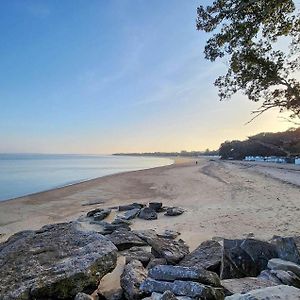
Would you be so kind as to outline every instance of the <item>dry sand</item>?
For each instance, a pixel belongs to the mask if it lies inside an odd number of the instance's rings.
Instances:
[[[169,229],[177,230],[182,233],[181,238],[187,242],[192,250],[203,240],[214,237],[238,238],[252,232],[257,238],[270,238],[273,234],[284,235],[300,234],[300,167],[277,165],[230,162],[200,158],[196,166],[195,160],[186,161],[169,166],[108,176],[71,186],[8,201],[0,202],[0,240],[4,240],[17,231],[31,229],[37,229],[45,224],[72,220],[79,216],[96,207],[107,207],[134,202],[162,201],[167,206],[182,206],[186,211],[183,215],[176,217],[169,217],[160,215],[158,220],[152,221],[134,220],[133,229],[142,229],[153,228],[158,230]]]

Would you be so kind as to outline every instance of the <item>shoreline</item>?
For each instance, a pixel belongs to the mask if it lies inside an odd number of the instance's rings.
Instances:
[[[294,235],[300,232],[300,225],[297,217],[300,210],[299,187],[279,180],[265,174],[260,173],[259,167],[254,166],[250,168],[240,164],[204,158],[193,158],[166,166],[109,175],[74,185],[12,200],[0,202],[0,241],[4,241],[12,234],[22,230],[38,229],[46,224],[66,222],[74,220],[96,207],[103,208],[138,202],[145,204],[154,201],[159,201],[168,206],[178,206],[185,209],[185,213],[175,218],[163,216],[157,220],[147,221],[136,219],[133,224],[132,229],[156,229],[158,232],[163,229],[171,229],[181,232],[181,238],[186,241],[192,250],[203,241],[214,237],[241,238],[248,233],[252,233],[258,238],[267,239],[275,235]],[[283,174],[281,169],[275,169],[279,174]],[[297,172],[297,180],[300,179],[300,172]],[[269,172],[274,171],[270,166]],[[289,170],[283,172],[289,174]]]
[[[51,192],[69,187],[70,187],[81,184],[91,181],[97,180],[104,177],[127,173],[132,172],[140,171],[164,167],[176,164],[175,160],[177,159],[173,157],[170,157],[169,160],[174,161],[170,163],[171,164],[160,166],[147,168],[143,169],[135,170],[131,170],[113,173],[111,174],[100,176],[93,178],[81,180],[55,187],[50,188],[45,190],[31,193],[16,197],[2,200],[0,200],[0,203],[10,201],[12,201],[24,198],[29,197],[39,196],[45,193]],[[157,158],[161,158],[160,157],[157,157]],[[162,158],[164,158],[165,157],[161,157]]]

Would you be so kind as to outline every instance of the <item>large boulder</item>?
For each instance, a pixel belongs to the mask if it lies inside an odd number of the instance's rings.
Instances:
[[[149,276],[154,279],[159,280],[169,281],[182,280],[194,281],[213,286],[217,287],[221,286],[220,280],[217,274],[213,272],[208,271],[204,269],[190,267],[174,266],[168,265],[159,265],[149,270]]]
[[[226,297],[225,299],[228,300],[300,300],[300,289],[298,289],[294,287],[283,285],[277,285],[279,286],[269,287],[265,288],[251,291],[245,294],[235,294],[231,296]]]
[[[225,239],[223,242],[223,254],[221,266],[221,273],[220,275],[222,279],[238,278],[247,277],[255,277],[259,275],[262,270],[266,269],[269,260],[277,256],[277,252],[275,246],[269,243],[262,241],[253,239],[237,240],[229,240]]]
[[[278,285],[273,282],[268,280],[264,280],[260,278],[250,277],[244,277],[246,278],[228,279],[222,280],[221,283],[225,290],[226,294],[226,295],[230,295],[234,294],[239,293],[243,294],[253,290],[269,287]]]
[[[144,241],[131,231],[126,230],[121,228],[116,230],[111,234],[106,236],[118,249],[120,251],[128,249],[134,246],[142,246],[146,245],[146,242]]]
[[[269,260],[269,261],[267,265],[269,269],[273,270],[277,270],[290,271],[297,275],[299,278],[300,276],[300,265],[296,264],[292,262],[283,260],[281,259],[276,258]]]
[[[300,255],[297,246],[293,237],[274,237],[271,241],[272,244],[275,245],[277,253],[278,258],[296,263],[296,264],[300,264]]]
[[[168,290],[178,296],[188,296],[188,297],[204,299],[209,300],[224,300],[224,295],[222,288],[213,288],[209,286],[204,285],[200,283],[191,281],[183,281],[177,280],[173,282],[164,281],[160,281],[149,278],[145,279],[140,286],[141,290],[146,293],[150,293],[154,292],[163,293]]]
[[[126,299],[131,300],[137,300],[141,299],[145,296],[145,292],[139,289],[142,282],[146,279],[147,275],[147,271],[143,266],[141,262],[137,260],[132,260],[132,261],[128,263],[125,267],[120,280],[121,286],[124,291],[124,292]]]
[[[152,239],[148,239],[148,244],[152,247],[151,251],[154,256],[158,258],[165,258],[169,264],[176,264],[186,256],[189,252],[189,248],[182,239],[178,240],[178,241],[167,239],[156,237],[158,238]]]
[[[222,254],[222,247],[217,241],[209,240],[200,244],[194,251],[187,255],[185,257],[179,264],[181,266],[192,267],[196,267],[201,269],[203,268],[207,270],[215,272],[220,275],[220,269]]]
[[[95,232],[84,232],[78,229],[80,227],[73,223],[64,223],[44,226],[40,230],[21,232],[14,235],[5,242],[0,245],[0,281],[1,279],[0,299],[5,300],[54,299],[73,299],[78,292],[91,292],[91,289],[96,288],[99,281],[103,276],[115,268],[117,259],[117,249],[110,241],[101,235]]]

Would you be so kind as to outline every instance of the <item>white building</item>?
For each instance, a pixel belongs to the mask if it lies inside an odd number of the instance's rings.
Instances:
[[[300,158],[296,158],[295,160],[295,164],[298,165],[300,165]]]

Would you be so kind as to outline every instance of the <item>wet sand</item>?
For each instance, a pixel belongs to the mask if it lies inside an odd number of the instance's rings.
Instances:
[[[172,229],[181,232],[181,238],[187,242],[192,250],[203,240],[217,236],[231,238],[238,238],[252,232],[258,238],[271,238],[274,234],[283,235],[289,235],[300,234],[300,166],[276,165],[270,165],[239,162],[229,162],[200,158],[196,166],[194,159],[168,166],[107,176],[71,186],[8,201],[0,202],[0,240],[4,240],[17,231],[31,229],[37,229],[46,224],[73,220],[96,207],[109,207],[127,203],[136,202],[162,201],[167,206],[182,206],[186,211],[183,215],[175,217],[168,217],[160,214],[158,220],[148,221],[137,219],[133,222],[132,229],[144,229],[151,228],[159,230]]]

